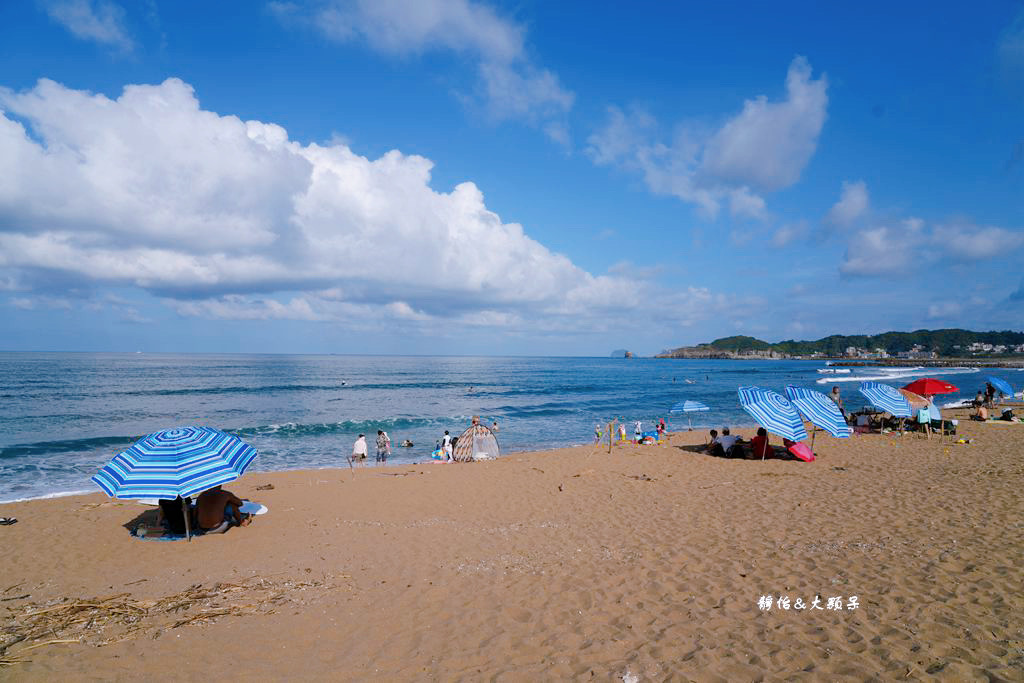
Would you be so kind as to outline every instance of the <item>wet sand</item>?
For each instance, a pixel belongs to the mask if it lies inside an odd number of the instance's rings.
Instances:
[[[250,474],[226,488],[271,508],[250,526],[188,542],[137,541],[125,530],[148,508],[97,494],[0,505],[0,516],[17,516],[19,523],[0,528],[0,613],[4,645],[49,615],[63,615],[50,633],[9,645],[0,679],[195,679],[212,675],[315,680],[827,680],[1024,679],[1024,513],[1024,426],[960,422],[966,445],[915,435],[860,435],[841,441],[818,433],[816,462],[722,460],[693,452],[705,432],[676,433],[662,446],[581,447],[506,456],[493,462]],[[842,609],[827,609],[829,598],[841,598]]]

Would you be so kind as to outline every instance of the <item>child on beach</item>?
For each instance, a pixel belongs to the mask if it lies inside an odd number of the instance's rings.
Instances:
[[[452,440],[447,429],[445,431],[442,439],[441,446],[443,457],[443,461],[448,462],[453,461],[453,453]]]
[[[623,420],[619,425],[618,429],[619,439],[620,442],[624,442],[627,440],[625,424]]]
[[[594,444],[597,445],[600,441],[602,434],[602,427],[600,423],[596,423],[594,431]]]

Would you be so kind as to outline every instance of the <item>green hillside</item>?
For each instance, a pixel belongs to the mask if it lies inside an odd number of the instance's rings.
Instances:
[[[712,349],[725,352],[739,353],[774,351],[781,354],[805,356],[815,354],[823,354],[829,356],[843,356],[848,346],[868,350],[883,349],[892,354],[909,351],[917,347],[925,352],[934,351],[941,356],[959,356],[972,354],[968,347],[973,344],[1003,345],[1010,348],[1024,344],[1024,332],[1006,331],[977,332],[961,329],[923,330],[909,332],[887,332],[876,335],[833,335],[812,341],[787,340],[776,343],[770,343],[748,336],[731,336],[693,347],[697,349]]]

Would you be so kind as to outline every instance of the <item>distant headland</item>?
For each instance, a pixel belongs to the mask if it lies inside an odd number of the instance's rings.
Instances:
[[[854,363],[865,361],[896,364],[910,361],[928,364],[947,364],[953,360],[982,364],[1024,365],[1024,332],[1006,331],[977,332],[960,329],[920,330],[912,332],[888,332],[876,335],[833,335],[814,341],[801,341],[789,340],[776,343],[770,343],[748,336],[731,336],[695,346],[678,348],[657,354],[655,358],[738,359],[840,359]]]

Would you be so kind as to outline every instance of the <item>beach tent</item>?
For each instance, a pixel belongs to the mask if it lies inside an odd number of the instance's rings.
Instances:
[[[498,442],[493,432],[487,426],[476,424],[466,429],[458,438],[452,455],[455,461],[463,462],[492,459],[497,458],[500,454]]]

